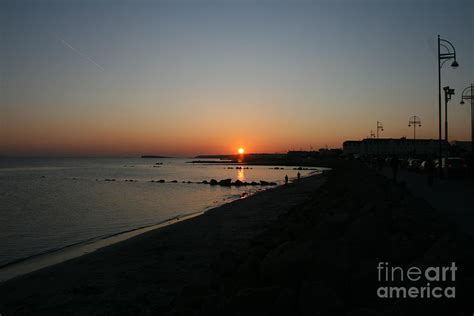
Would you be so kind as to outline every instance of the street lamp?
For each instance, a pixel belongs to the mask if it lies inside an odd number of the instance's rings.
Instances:
[[[441,95],[441,69],[445,62],[452,59],[454,59],[450,66],[456,69],[459,65],[456,59],[456,53],[455,48],[453,44],[447,40],[439,38],[441,37],[438,34],[438,85],[439,107],[439,158],[439,163],[440,169],[439,167],[440,177],[442,174],[442,123],[442,118]],[[441,53],[441,47],[443,47],[445,51],[444,53]]]
[[[379,137],[379,130],[383,131],[384,129],[383,130],[383,126],[382,122],[377,121],[377,140]]]
[[[408,126],[410,127],[413,126],[414,130],[414,135],[413,139],[416,140],[416,126],[421,127],[421,121],[419,117],[417,116],[414,116],[410,117]]]
[[[452,95],[456,94],[455,93],[455,90],[449,88],[451,87],[447,86],[443,88],[445,95],[445,139],[448,144],[448,110],[447,105],[448,103],[451,99]]]
[[[415,115],[415,116],[410,117],[408,127],[414,126],[413,127],[414,131],[413,141],[414,151],[414,155],[416,155],[416,126],[421,127],[421,121],[419,117]]]
[[[460,104],[462,105],[465,104],[464,100],[470,100],[471,108],[471,142],[472,150],[471,154],[474,158],[474,94],[474,84],[471,83],[471,85],[467,87],[462,91],[461,96],[461,100]]]

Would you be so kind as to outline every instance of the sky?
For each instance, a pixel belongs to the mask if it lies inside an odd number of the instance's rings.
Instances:
[[[379,137],[413,138],[413,129],[407,126],[410,116],[418,115],[423,124],[417,131],[417,138],[438,138],[437,35],[454,43],[460,68],[452,69],[447,62],[442,69],[442,86],[449,85],[457,91],[448,109],[450,140],[470,140],[470,105],[460,106],[460,91],[474,81],[473,18],[474,2],[457,0],[441,1],[370,1],[366,0],[306,1],[255,0],[97,1],[0,1],[0,156],[132,156],[147,154],[182,156],[235,153],[240,146],[248,152],[277,152],[341,147],[344,140],[361,140],[376,130],[377,120],[385,126]]]

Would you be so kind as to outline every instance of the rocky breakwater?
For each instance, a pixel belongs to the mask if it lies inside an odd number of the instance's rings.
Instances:
[[[225,186],[258,186],[256,185],[265,186],[273,186],[278,184],[274,182],[270,182],[262,180],[258,182],[253,181],[251,182],[245,182],[238,180],[232,182],[232,179],[228,178],[230,179],[225,179],[218,181],[214,179],[211,179],[208,183],[207,181],[203,181],[204,184],[216,185]]]
[[[193,184],[204,184],[214,186],[223,186],[227,187],[234,186],[274,186],[278,183],[269,181],[261,180],[258,182],[253,181],[251,182],[244,182],[239,180],[233,181],[229,178],[230,179],[223,179],[218,181],[215,179],[208,180],[204,180],[200,182],[186,181],[181,181],[181,183]],[[155,183],[178,183],[178,180],[167,181],[163,179],[158,180],[150,180],[150,182]],[[106,179],[105,181],[115,181],[115,179],[111,180]]]

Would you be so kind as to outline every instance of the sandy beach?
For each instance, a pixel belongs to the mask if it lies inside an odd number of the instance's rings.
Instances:
[[[40,313],[56,314],[73,313],[83,314],[130,313],[168,312],[175,297],[188,285],[193,284],[198,280],[210,280],[211,271],[210,266],[228,251],[232,252],[244,247],[282,214],[305,202],[309,197],[325,180],[324,176],[317,175],[302,179],[299,183],[267,190],[208,211],[204,215],[149,232],[68,261],[0,284],[0,311],[5,314]]]

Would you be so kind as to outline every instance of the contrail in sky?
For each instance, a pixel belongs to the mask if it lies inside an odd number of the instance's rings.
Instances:
[[[97,63],[91,58],[74,47],[65,40],[59,36],[57,35],[56,37],[67,47],[69,48],[81,57],[87,60],[99,68],[103,71],[105,70],[104,68]]]

